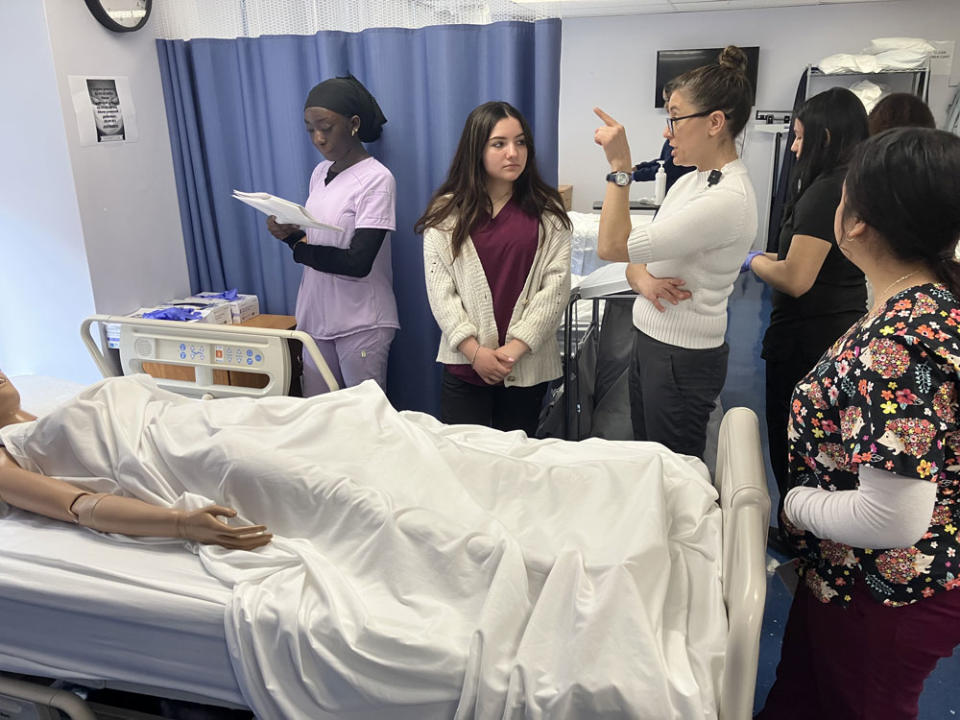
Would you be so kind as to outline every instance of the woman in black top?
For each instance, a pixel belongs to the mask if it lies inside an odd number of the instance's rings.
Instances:
[[[865,312],[867,295],[864,274],[843,256],[836,244],[833,229],[835,211],[839,203],[846,166],[855,146],[868,136],[867,114],[861,102],[849,89],[833,88],[810,98],[794,118],[795,141],[791,149],[796,155],[794,194],[784,214],[777,253],[753,253],[747,259],[748,267],[773,288],[771,320],[763,341],[762,356],[766,363],[766,413],[770,456],[780,495],[778,517],[787,488],[787,420],[791,394],[796,383],[814,366],[822,354]]]

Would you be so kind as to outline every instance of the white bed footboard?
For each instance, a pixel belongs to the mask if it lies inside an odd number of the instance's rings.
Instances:
[[[716,481],[722,509],[724,551],[722,573],[723,594],[728,614],[728,634],[719,710],[720,720],[748,720],[752,715],[758,663],[759,643],[766,591],[765,552],[770,505],[757,417],[751,410],[740,407],[729,410],[722,421],[718,446]]]

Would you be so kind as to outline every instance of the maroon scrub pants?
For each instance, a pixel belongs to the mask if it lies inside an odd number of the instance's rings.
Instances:
[[[941,657],[949,657],[960,642],[960,590],[941,591],[912,605],[894,608],[884,606],[870,596],[863,580],[859,577],[851,593],[852,601],[847,608],[819,602],[802,583],[794,599],[785,631],[776,681],[757,720],[909,720],[917,718],[919,697],[925,680]]]

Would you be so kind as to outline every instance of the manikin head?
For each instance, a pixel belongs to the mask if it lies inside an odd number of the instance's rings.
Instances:
[[[4,373],[0,370],[0,427],[16,423],[35,419],[35,416],[22,410],[20,405],[21,401],[18,390]]]

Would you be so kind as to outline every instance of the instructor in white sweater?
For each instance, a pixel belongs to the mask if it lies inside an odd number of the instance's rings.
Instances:
[[[746,57],[742,50],[730,45],[721,52],[718,64],[697,68],[673,80],[665,134],[677,165],[695,166],[697,171],[684,176],[674,185],[650,226],[632,228],[629,215],[630,150],[623,127],[597,107],[595,111],[605,124],[595,132],[595,141],[603,147],[611,168],[600,223],[598,253],[604,259],[630,262],[626,277],[639,295],[633,308],[634,344],[630,370],[631,415],[635,439],[657,441],[677,452],[702,457],[705,446],[707,421],[725,381],[728,351],[725,340],[727,299],[757,232],[756,198],[745,167],[738,157],[735,140],[748,122],[753,93],[745,73]]]

